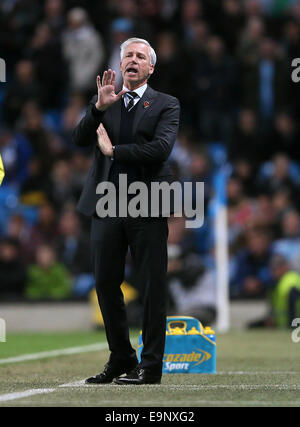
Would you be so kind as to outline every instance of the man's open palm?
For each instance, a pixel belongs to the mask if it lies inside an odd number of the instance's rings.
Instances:
[[[117,95],[115,92],[115,87],[116,73],[110,69],[104,72],[102,79],[102,84],[99,74],[97,77],[98,99],[96,104],[96,108],[102,111],[106,110],[110,106],[117,101],[118,101],[123,94],[126,93],[126,90],[121,90]]]

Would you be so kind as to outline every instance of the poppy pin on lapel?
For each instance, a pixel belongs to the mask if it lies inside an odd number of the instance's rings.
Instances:
[[[150,102],[146,101],[144,103],[144,108],[148,108],[150,104],[148,103]]]

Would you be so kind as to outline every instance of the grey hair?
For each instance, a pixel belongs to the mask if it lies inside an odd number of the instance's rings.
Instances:
[[[148,46],[150,51],[150,64],[155,66],[157,59],[156,53],[148,41],[144,39],[138,38],[130,38],[121,44],[120,49],[120,56],[122,61],[122,59],[124,54],[125,48],[129,45],[133,43],[142,43]]]

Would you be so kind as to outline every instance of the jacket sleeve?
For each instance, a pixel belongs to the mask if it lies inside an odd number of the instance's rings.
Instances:
[[[175,98],[172,97],[169,102],[165,105],[156,128],[154,136],[151,141],[141,144],[131,144],[117,145],[115,146],[114,155],[115,160],[130,163],[137,163],[150,164],[162,162],[167,160],[171,152],[175,142],[178,130],[180,110],[179,101]]]
[[[104,114],[104,112],[99,111],[95,106],[97,99],[96,94],[91,100],[89,104],[85,115],[74,129],[72,133],[72,137],[75,144],[79,146],[86,146],[91,145],[94,141],[95,135]]]

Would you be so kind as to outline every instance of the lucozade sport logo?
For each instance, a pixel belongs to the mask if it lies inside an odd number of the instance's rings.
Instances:
[[[212,358],[211,354],[201,349],[197,349],[197,353],[195,350],[191,353],[173,353],[165,354],[163,361],[165,364],[165,369],[169,371],[178,370],[188,370],[192,363],[194,367]]]

